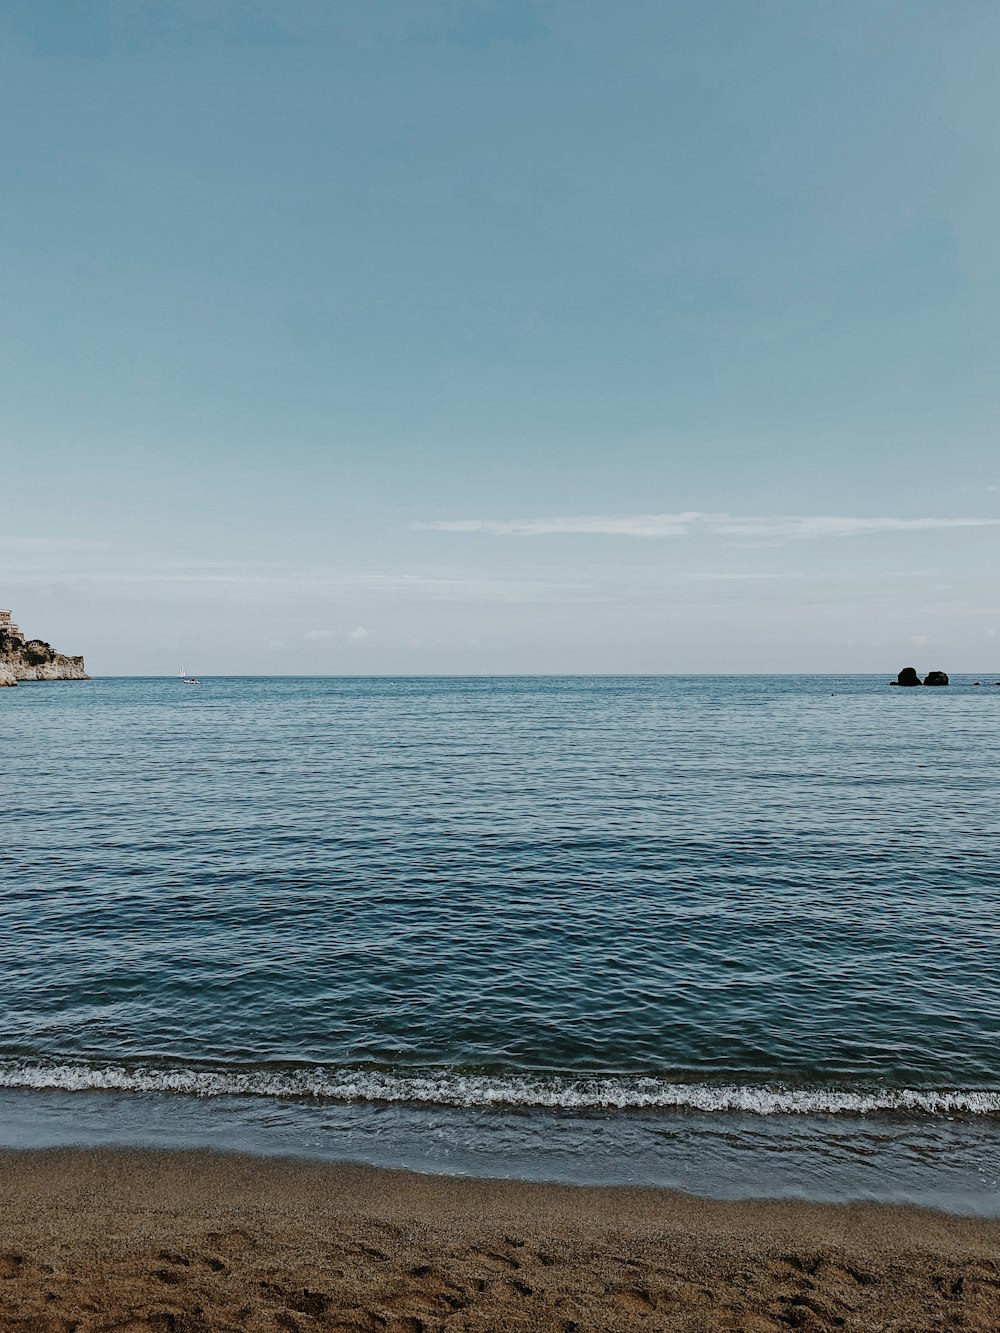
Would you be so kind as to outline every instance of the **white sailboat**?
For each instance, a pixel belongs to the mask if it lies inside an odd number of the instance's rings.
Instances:
[[[194,685],[202,683],[196,678],[189,676],[185,669],[182,668],[178,674],[178,677],[182,683]]]

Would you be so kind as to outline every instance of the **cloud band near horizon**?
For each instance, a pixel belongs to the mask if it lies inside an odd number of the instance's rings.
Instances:
[[[551,535],[595,535],[649,538],[682,537],[697,531],[727,537],[793,540],[832,537],[844,538],[870,534],[997,526],[1000,518],[911,518],[831,516],[792,516],[760,517],[696,511],[617,516],[589,516],[528,519],[480,519],[444,520],[413,524],[416,529],[449,532],[528,537]]]

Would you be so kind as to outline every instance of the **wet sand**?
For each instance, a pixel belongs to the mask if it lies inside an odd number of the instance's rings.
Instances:
[[[771,1330],[1000,1330],[1000,1221],[966,1219],[918,1209],[777,1202],[721,1203],[655,1190],[572,1187],[441,1178],[323,1163],[191,1153],[82,1150],[0,1153],[0,1329],[29,1333],[233,1333],[256,1332],[430,1333],[435,1330],[595,1333],[664,1329],[766,1333]]]

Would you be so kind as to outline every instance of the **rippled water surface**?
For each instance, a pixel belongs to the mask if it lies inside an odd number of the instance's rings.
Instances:
[[[117,680],[18,687],[0,696],[0,932],[5,966],[0,996],[0,1086],[141,1095],[173,1092],[314,1104],[625,1113],[686,1109],[701,1116],[886,1114],[976,1120],[980,1139],[1000,1112],[1000,690],[960,680],[945,690],[890,690],[882,679],[776,678],[312,679]]]

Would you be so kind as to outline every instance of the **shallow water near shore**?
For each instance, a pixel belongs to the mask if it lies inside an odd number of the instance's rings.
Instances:
[[[721,1199],[793,1198],[829,1202],[865,1201],[933,1207],[971,1216],[1000,1217],[1000,1140],[995,1122],[957,1119],[922,1121],[854,1117],[604,1113],[574,1114],[561,1112],[284,1101],[276,1103],[257,1098],[223,1098],[214,1103],[179,1094],[31,1093],[0,1090],[0,1147],[35,1148],[120,1145],[183,1150],[198,1149],[355,1162],[427,1173],[591,1185],[653,1186]]]
[[[329,679],[107,680],[9,690],[2,700],[0,904],[6,971],[0,998],[0,1143],[156,1142],[338,1157],[431,1170],[605,1183],[660,1184],[730,1197],[770,1194],[909,1200],[973,1212],[1000,1212],[1000,872],[1000,692],[958,677],[947,690],[891,691],[883,678],[747,677],[743,678]]]

